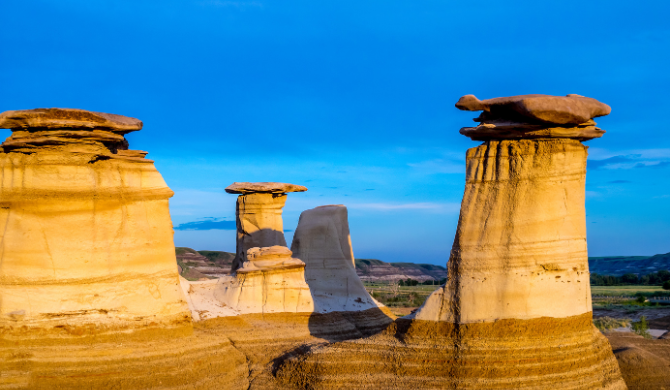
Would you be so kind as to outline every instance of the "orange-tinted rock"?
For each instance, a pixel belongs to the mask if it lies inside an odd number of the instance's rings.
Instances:
[[[142,122],[137,119],[120,115],[96,112],[78,109],[46,108],[37,108],[39,109],[7,111],[0,114],[0,128],[13,129],[25,129],[29,128],[50,129],[103,129],[118,132],[125,133],[142,129]]]

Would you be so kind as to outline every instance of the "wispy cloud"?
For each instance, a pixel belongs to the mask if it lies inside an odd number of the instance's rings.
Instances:
[[[346,206],[351,209],[372,210],[436,210],[449,212],[458,211],[460,210],[460,204],[456,203],[442,203],[420,202],[418,203],[366,203],[350,204]]]
[[[663,156],[653,152],[654,157],[645,156],[642,154],[637,154],[619,155],[599,160],[588,160],[587,167],[594,170],[599,169],[628,169],[651,168],[662,168],[670,166],[670,161],[663,161],[666,160],[670,160],[670,155]]]
[[[263,8],[263,3],[256,1],[234,1],[212,0],[205,1],[201,1],[200,4],[203,5],[219,7],[231,7],[239,9],[248,8],[248,7]]]
[[[185,223],[181,224],[174,228],[176,230],[236,230],[236,222],[223,220],[210,219],[203,221],[197,221]]]
[[[415,163],[408,163],[407,165],[420,171],[425,174],[446,173],[461,173],[465,172],[465,164],[451,160],[445,159],[434,159]]]

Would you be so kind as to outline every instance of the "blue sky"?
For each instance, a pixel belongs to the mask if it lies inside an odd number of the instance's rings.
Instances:
[[[599,99],[612,106],[612,114],[597,121],[608,132],[602,139],[590,141],[590,160],[587,178],[587,223],[590,256],[670,253],[670,136],[665,114],[670,111],[670,22],[670,3],[663,1],[489,1],[467,2],[433,1],[220,1],[175,1],[3,0],[0,5],[3,21],[0,41],[0,110],[57,107],[80,108],[137,117],[145,122],[144,130],[127,136],[133,149],[147,150],[176,196],[170,201],[174,226],[209,220],[208,226],[230,228],[236,199],[222,190],[233,181],[279,181],[307,185],[309,192],[289,195],[284,215],[285,229],[294,230],[301,210],[325,204],[348,205],[354,253],[360,258],[445,264],[453,240],[464,183],[464,150],[478,144],[458,134],[459,128],[470,124],[474,113],[460,112],[452,106],[461,95],[472,94],[485,98],[529,93],[562,94],[575,93]],[[175,230],[175,244],[201,249],[234,251],[234,230],[204,230]]]

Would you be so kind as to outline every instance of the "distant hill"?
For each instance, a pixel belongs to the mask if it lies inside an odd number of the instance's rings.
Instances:
[[[651,256],[622,256],[600,257],[589,257],[589,264],[590,272],[605,275],[620,276],[624,274],[631,273],[640,275],[644,275],[662,270],[670,270],[670,253]]]
[[[434,280],[439,281],[447,277],[447,272],[446,267],[429,264],[419,264],[406,262],[388,263],[375,259],[355,259],[357,273],[361,280],[370,282],[383,281],[394,281],[402,279],[413,279],[422,282],[429,280]]]
[[[204,250],[198,251],[185,247],[176,247],[175,250],[180,275],[189,280],[210,279],[216,278],[230,274],[231,264],[236,254],[220,251],[208,251]]]
[[[391,281],[410,278],[422,282],[429,280],[440,280],[447,277],[447,271],[444,266],[403,262],[389,263],[376,259],[355,259],[357,275],[364,281]],[[230,274],[230,269],[235,253],[219,251],[196,250],[184,247],[175,248],[181,275],[188,279],[195,280],[202,278],[214,278]],[[651,256],[627,256],[589,257],[589,264],[590,272],[602,275],[620,276],[629,273],[644,275],[662,270],[670,270],[670,253]]]

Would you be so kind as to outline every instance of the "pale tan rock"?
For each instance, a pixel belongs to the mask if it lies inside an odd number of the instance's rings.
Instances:
[[[39,109],[26,110],[6,111],[0,114],[0,128],[7,129],[26,129],[31,128],[43,130],[46,129],[103,129],[121,133],[125,133],[142,129],[142,122],[134,118],[113,114],[95,112],[78,109],[48,108],[37,108]]]
[[[188,297],[189,305],[196,320],[204,320],[217,317],[224,317],[258,313],[310,313],[314,311],[313,299],[304,277],[305,263],[292,257],[292,253],[288,248],[280,246],[263,248],[251,248],[245,257],[246,261],[230,276],[224,276],[216,280],[201,282],[189,282],[182,278],[182,285]]]
[[[466,184],[456,235],[448,264],[447,283],[432,294],[415,314],[396,320],[394,332],[383,333],[364,339],[319,346],[282,362],[276,369],[278,380],[285,384],[300,382],[303,387],[334,388],[440,388],[468,389],[509,388],[627,389],[606,338],[593,326],[587,251],[584,201],[587,148],[577,140],[567,137],[512,140],[487,139],[485,143],[467,151]],[[572,107],[570,103],[557,107],[556,112]],[[482,109],[466,101],[466,108]]]
[[[241,194],[237,199],[236,212],[237,235],[236,256],[232,264],[231,271],[237,270],[245,260],[246,253],[250,249],[256,247],[287,246],[283,230],[282,210],[286,201],[286,192],[306,191],[306,187],[284,183],[272,183],[262,182],[260,183],[234,183],[225,189],[228,193]]]
[[[563,318],[591,312],[591,297],[589,281],[584,203],[587,149],[579,141],[567,139],[525,140],[514,141],[489,141],[483,145],[467,150],[466,187],[456,236],[448,265],[449,277],[444,289],[435,293],[416,314],[416,319],[468,323],[499,320],[504,318],[527,319],[544,317]]]
[[[174,252],[173,234],[167,201],[173,194],[151,162],[143,158],[123,159],[100,159],[97,148],[87,150],[85,144],[79,152],[51,147],[35,145],[28,153],[13,152],[0,154],[0,230],[2,237],[0,244],[0,327],[8,331],[13,329],[53,327],[57,325],[80,326],[93,324],[100,329],[144,326],[149,323],[168,324],[189,321],[190,313],[180,289]],[[49,122],[41,117],[40,127],[49,127]],[[22,312],[20,317],[11,314]]]
[[[511,119],[522,117],[528,119],[525,121],[538,121],[559,124],[579,124],[584,123],[596,117],[607,115],[611,112],[611,108],[595,99],[573,94],[565,96],[556,96],[536,94],[488,99],[481,101],[473,95],[465,95],[456,103],[456,107],[462,110],[488,112],[497,117]]]
[[[291,248],[295,257],[301,259],[306,264],[305,277],[307,283],[314,298],[316,312],[351,311],[358,311],[385,307],[380,303],[374,300],[368,293],[356,272],[348,222],[348,213],[346,207],[342,205],[327,205],[304,211],[301,215],[294,236]]]

